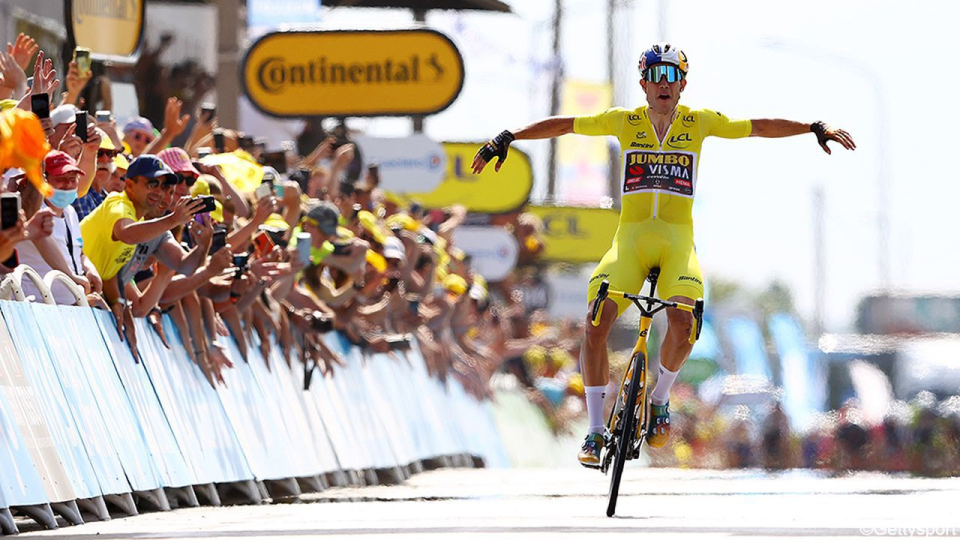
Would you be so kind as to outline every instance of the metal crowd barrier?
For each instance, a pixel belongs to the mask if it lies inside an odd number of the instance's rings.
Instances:
[[[334,332],[325,336],[326,343],[344,357],[348,365],[325,377],[315,369],[309,390],[303,391],[303,370],[297,361],[288,366],[275,342],[269,359],[262,358],[256,336],[245,363],[232,339],[220,338],[235,368],[225,371],[226,386],[211,387],[183,348],[175,324],[167,317],[162,321],[172,349],[167,349],[146,320],[137,320],[138,345],[143,363],[137,363],[117,333],[111,313],[88,307],[82,289],[58,271],[41,278],[34,270],[21,266],[0,284],[0,533],[17,533],[14,513],[29,516],[48,529],[57,527],[57,514],[70,524],[83,524],[82,512],[107,520],[111,514],[136,515],[139,509],[168,510],[172,508],[233,503],[262,503],[265,499],[294,497],[331,486],[399,482],[428,466],[509,466],[489,403],[474,400],[453,377],[445,385],[428,375],[417,344],[407,353],[367,355]],[[50,286],[66,286],[77,299],[77,306],[54,306]],[[22,279],[30,279],[40,291],[41,303],[23,302]]]

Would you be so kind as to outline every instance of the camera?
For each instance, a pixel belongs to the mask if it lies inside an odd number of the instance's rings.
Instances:
[[[391,351],[396,350],[410,350],[412,335],[408,333],[406,334],[394,334],[385,336],[384,339]]]
[[[199,196],[193,200],[198,200],[204,203],[194,214],[207,213],[212,212],[216,210],[216,199],[212,196]]]
[[[238,279],[242,277],[243,273],[247,270],[249,262],[249,253],[242,253],[240,254],[235,254],[233,257],[233,264],[236,268],[234,275],[234,279]]]
[[[333,318],[330,316],[316,309],[309,318],[311,324],[311,328],[318,333],[325,333],[333,330]]]

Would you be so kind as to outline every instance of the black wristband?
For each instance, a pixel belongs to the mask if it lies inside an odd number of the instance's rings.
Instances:
[[[508,130],[504,130],[498,135],[493,139],[495,145],[499,146],[504,143],[508,144],[512,143],[515,139],[514,134]]]
[[[826,125],[823,121],[815,121],[810,126],[810,131],[817,135],[818,138],[825,135]]]

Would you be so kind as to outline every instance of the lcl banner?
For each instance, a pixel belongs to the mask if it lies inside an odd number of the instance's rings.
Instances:
[[[616,210],[596,208],[531,206],[526,211],[541,218],[544,224],[545,248],[543,259],[573,263],[582,263],[599,262],[611,245],[618,226],[619,214]]]
[[[465,206],[469,212],[488,214],[508,213],[521,207],[527,202],[533,185],[533,174],[529,155],[513,146],[508,158],[499,172],[495,172],[494,167],[486,167],[482,173],[474,174],[470,168],[475,154],[485,142],[442,142],[446,157],[445,174],[442,181],[433,191],[416,193],[407,192],[406,197],[428,208],[442,208],[457,204]]]

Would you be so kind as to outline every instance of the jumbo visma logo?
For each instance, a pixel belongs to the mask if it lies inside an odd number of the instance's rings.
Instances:
[[[463,60],[454,44],[441,33],[426,29],[387,31],[302,31],[269,33],[254,43],[246,53],[241,71],[245,90],[252,103],[265,114],[278,117],[315,116],[398,116],[434,114],[448,107],[458,96],[464,80]]]

